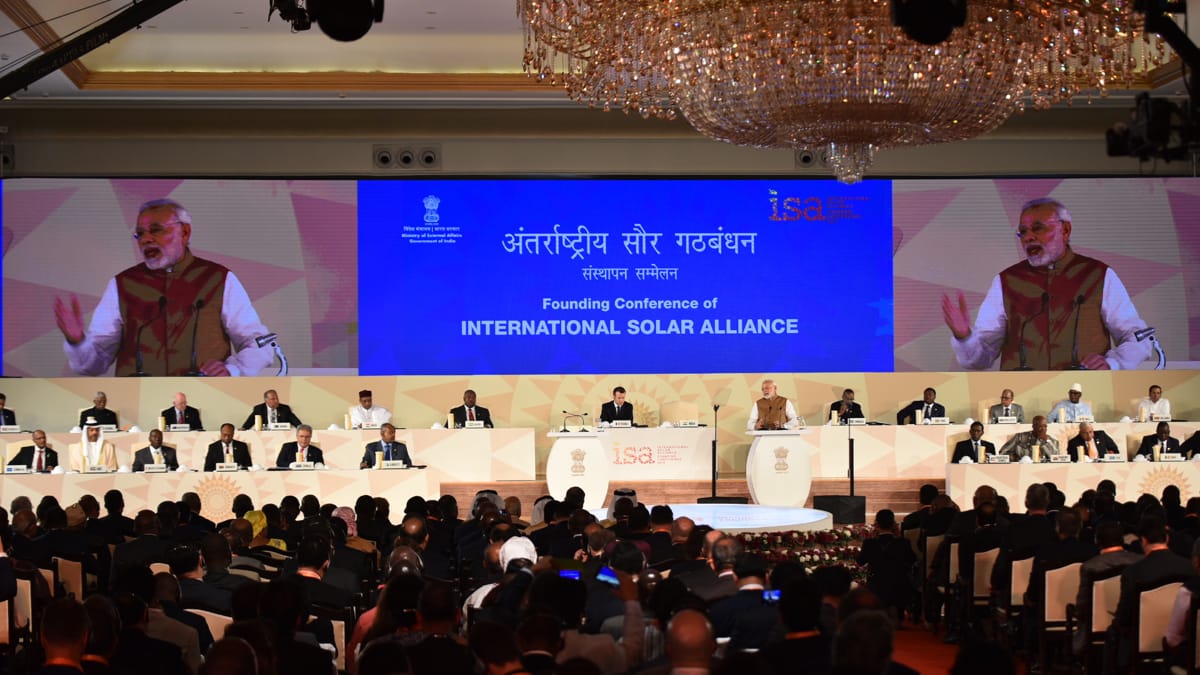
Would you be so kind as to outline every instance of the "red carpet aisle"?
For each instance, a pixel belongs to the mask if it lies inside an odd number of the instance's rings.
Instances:
[[[928,630],[914,627],[907,623],[904,628],[895,633],[894,660],[916,670],[923,675],[944,675],[948,673],[955,660],[958,650],[958,645],[947,645],[942,642],[943,634],[935,635]],[[1023,675],[1024,667],[1020,660],[1017,660],[1017,675]]]

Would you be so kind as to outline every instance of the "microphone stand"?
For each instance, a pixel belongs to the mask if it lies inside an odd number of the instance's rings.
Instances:
[[[714,402],[713,407],[714,418],[713,433],[711,444],[711,485],[710,496],[698,498],[696,503],[703,504],[748,504],[748,498],[740,497],[722,497],[717,495],[718,465],[718,412],[721,405]]]
[[[188,376],[203,376],[203,374],[198,368],[197,343],[199,312],[203,305],[203,300],[197,299],[194,305],[191,357],[189,371],[185,374]]]
[[[1084,299],[1083,295],[1076,297],[1075,308],[1075,313],[1073,330],[1072,353],[1072,364],[1067,370],[1086,370],[1087,368],[1080,363],[1078,353],[1078,327],[1082,306]]]

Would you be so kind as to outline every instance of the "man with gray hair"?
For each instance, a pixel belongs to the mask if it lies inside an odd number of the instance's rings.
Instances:
[[[220,264],[194,256],[189,248],[192,232],[192,217],[182,205],[172,199],[157,199],[141,204],[132,234],[140,262],[110,278],[86,330],[78,296],[54,300],[55,321],[63,335],[68,365],[78,375],[101,376],[115,365],[115,375],[200,376],[255,375],[275,358],[269,346],[258,346],[255,338],[268,334],[240,281],[232,271]]]
[[[111,425],[115,426],[119,423],[115,411],[107,409],[107,400],[106,393],[102,391],[96,391],[93,400],[93,407],[81,411],[78,422],[78,426],[83,427],[89,418],[95,419],[99,425]]]
[[[1071,248],[1072,217],[1063,204],[1051,197],[1032,200],[1022,206],[1015,234],[1022,261],[1001,271],[991,283],[972,327],[965,296],[960,290],[956,299],[944,294],[942,301],[943,317],[952,334],[951,345],[961,367],[973,370],[988,369],[999,357],[1001,370],[1027,369],[1058,370],[1081,367],[1092,370],[1134,369],[1151,355],[1151,344],[1136,335],[1146,327],[1117,273],[1105,263],[1077,253]]]
[[[315,464],[323,464],[323,454],[320,448],[311,444],[313,430],[310,425],[302,424],[297,428],[296,441],[284,443],[281,447],[277,457],[276,466],[282,468],[288,467],[294,462],[311,462]]]

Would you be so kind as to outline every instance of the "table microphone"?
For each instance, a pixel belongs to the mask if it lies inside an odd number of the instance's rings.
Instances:
[[[134,376],[145,376],[149,375],[144,371],[144,358],[141,339],[143,331],[150,324],[162,317],[167,303],[165,296],[160,296],[158,300],[158,313],[148,321],[140,325],[136,333],[135,344],[135,371]]]
[[[1078,352],[1078,327],[1082,305],[1085,300],[1085,296],[1081,294],[1074,300],[1075,310],[1072,345],[1072,364],[1067,370],[1084,370],[1087,368],[1080,363]]]
[[[1033,369],[1027,365],[1027,354],[1023,336],[1027,325],[1040,315],[1045,312],[1048,307],[1049,297],[1049,292],[1043,292],[1041,296],[1041,308],[1022,323],[1018,335],[1018,342],[1020,365],[1016,370],[1023,371],[1028,371]]]

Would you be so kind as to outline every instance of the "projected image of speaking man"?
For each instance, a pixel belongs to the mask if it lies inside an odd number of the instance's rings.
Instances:
[[[194,256],[189,249],[193,220],[183,205],[167,198],[145,202],[139,209],[133,236],[141,262],[110,279],[86,330],[78,296],[54,300],[55,320],[65,339],[64,349],[70,368],[79,375],[102,375],[115,363],[116,376],[136,374],[139,345],[144,359],[145,375],[187,375],[192,368],[193,344],[197,370],[209,376],[255,375],[274,360],[271,348],[256,346],[255,337],[268,334],[238,277],[224,266]]]
[[[1015,235],[1024,260],[1001,271],[993,280],[972,327],[964,294],[960,290],[956,300],[945,294],[942,300],[943,317],[952,334],[951,344],[960,366],[969,369],[986,369],[1000,356],[1000,369],[1009,370],[1024,367],[1040,370],[1056,370],[1078,367],[1095,370],[1133,369],[1151,355],[1150,341],[1138,341],[1134,333],[1146,327],[1120,278],[1106,263],[1078,254],[1071,248],[1072,218],[1065,206],[1052,198],[1031,200],[1022,207]]]

